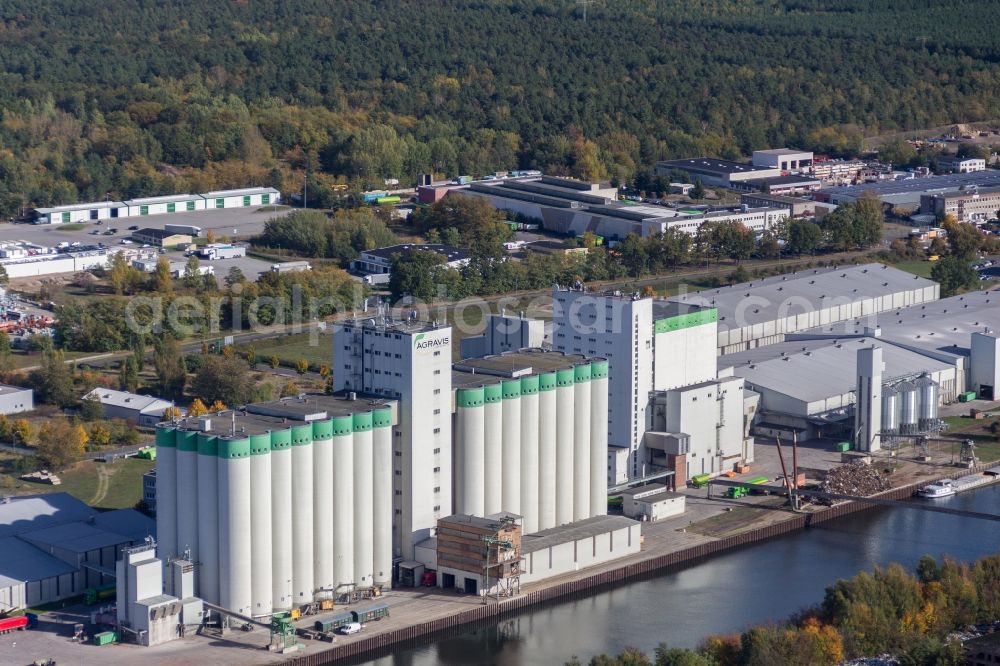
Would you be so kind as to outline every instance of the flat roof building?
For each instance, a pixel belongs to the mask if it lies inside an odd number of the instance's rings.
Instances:
[[[951,214],[957,221],[975,223],[997,218],[1000,210],[1000,186],[994,187],[973,187],[953,192],[934,194],[922,194],[920,198],[920,214],[925,215],[932,215],[936,218]]]
[[[105,418],[119,418],[133,423],[137,425],[151,427],[163,420],[163,415],[167,409],[174,406],[173,402],[152,396],[141,395],[123,391],[98,387],[85,394],[82,399],[97,400],[103,406]]]
[[[174,247],[180,245],[187,245],[193,242],[192,236],[184,234],[180,234],[162,229],[145,228],[133,232],[131,236],[134,241],[140,243],[163,247]]]
[[[772,168],[777,168],[783,171],[795,171],[807,169],[812,165],[814,157],[812,152],[786,148],[759,150],[753,152],[752,163],[757,166]]]
[[[445,265],[452,268],[460,268],[469,262],[469,253],[463,249],[448,245],[427,243],[429,244],[401,244],[368,250],[360,252],[359,257],[352,262],[352,268],[359,272],[367,274],[387,274],[391,272],[392,261],[396,255],[407,256],[416,251],[433,252],[445,258]]]
[[[692,181],[700,181],[705,186],[734,187],[745,181],[753,179],[777,177],[782,175],[782,168],[775,166],[761,166],[708,157],[698,157],[683,159],[658,161],[655,169],[657,175],[669,176],[676,171],[682,171],[688,174]]]
[[[980,172],[908,178],[901,180],[895,180],[838,187],[821,188],[814,193],[815,200],[838,204],[855,202],[867,192],[876,196],[884,203],[890,205],[919,205],[923,195],[940,194],[956,192],[974,185],[982,188],[996,186],[1000,186],[1000,170],[988,170]]]

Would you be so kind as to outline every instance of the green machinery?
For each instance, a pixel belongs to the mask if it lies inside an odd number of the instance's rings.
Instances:
[[[272,646],[279,651],[297,644],[296,630],[290,613],[286,612],[272,614],[270,627],[271,637],[270,641]]]
[[[115,598],[116,594],[116,583],[111,583],[103,586],[91,588],[87,588],[84,593],[85,603],[91,605],[103,600]]]
[[[691,477],[690,483],[693,487],[697,488],[701,488],[707,485],[711,478],[709,474],[699,474]]]

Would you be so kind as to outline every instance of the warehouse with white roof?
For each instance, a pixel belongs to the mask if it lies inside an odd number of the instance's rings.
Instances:
[[[881,264],[870,264],[812,269],[699,292],[671,297],[670,301],[716,308],[718,312],[718,348],[720,354],[728,354],[783,341],[786,335],[817,327],[872,316],[891,310],[936,301],[939,296],[939,285],[933,281]]]

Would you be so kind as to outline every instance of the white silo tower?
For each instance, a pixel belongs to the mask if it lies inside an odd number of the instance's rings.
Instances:
[[[218,441],[219,451],[218,473],[220,546],[220,605],[238,613],[248,615],[252,614],[252,592],[251,588],[252,566],[252,528],[249,508],[252,500],[250,441],[245,437],[220,437]]]
[[[333,490],[333,569],[332,576],[335,587],[354,583],[354,492],[353,477],[354,466],[353,419],[350,415],[336,417],[332,420],[333,428],[332,448],[333,472],[330,480]]]
[[[292,515],[297,509],[293,500],[291,430],[287,428],[269,433],[271,442],[271,523],[272,563],[272,603],[275,611],[289,610],[294,604],[293,587],[293,544]]]
[[[373,581],[374,567],[374,534],[373,505],[374,501],[373,474],[373,416],[371,412],[353,414],[354,432],[354,456],[353,460],[354,494],[353,502],[354,512],[354,583],[359,587],[370,587]]]
[[[384,408],[373,410],[373,523],[374,529],[373,552],[374,566],[373,570],[374,584],[386,586],[391,585],[393,552],[392,545],[393,495],[392,411]]]
[[[199,561],[198,534],[198,433],[190,431],[179,431],[176,441],[177,499],[177,554],[195,562]],[[198,422],[207,430],[210,425],[209,417],[205,416]],[[188,550],[191,555],[184,555]]]
[[[520,473],[521,461],[520,439],[521,435],[520,423],[522,418],[521,387],[521,379],[502,381],[502,404],[501,510],[521,515],[521,477]]]
[[[556,478],[557,418],[557,380],[555,371],[540,375],[539,398],[539,433],[538,437],[539,451],[539,499],[538,530],[545,530],[557,526],[556,508],[557,504]]]
[[[314,588],[318,590],[331,589],[335,586],[333,577],[334,563],[334,491],[333,487],[334,467],[332,433],[332,423],[328,418],[313,422],[313,508]]]
[[[484,509],[485,515],[493,514],[502,510],[501,502],[502,498],[502,445],[503,441],[502,390],[501,384],[498,382],[484,387],[485,435],[485,443],[484,458],[485,462],[484,481]]]
[[[590,494],[590,515],[604,515],[607,511],[607,499],[608,425],[608,362],[604,360],[595,360],[592,365],[591,384],[590,433],[590,453],[591,459],[589,488]]]
[[[560,525],[572,522],[574,518],[573,504],[574,492],[573,486],[574,464],[574,382],[575,384],[573,368],[557,369],[556,408],[556,468],[555,472],[556,500],[556,523]]]
[[[574,444],[573,467],[573,521],[585,520],[591,516],[591,498],[589,485],[591,480],[591,399],[592,395],[591,384],[591,364],[587,363],[574,367]]]
[[[272,464],[270,452],[270,433],[251,435],[250,442],[251,498],[250,506],[252,552],[251,571],[252,616],[256,617],[269,616],[273,610],[273,549],[271,524],[272,512]]]
[[[162,426],[156,429],[156,497],[157,555],[165,561],[176,554],[177,526],[176,485],[176,429]]]
[[[481,516],[485,515],[485,407],[484,388],[458,389],[456,395],[457,429],[456,437],[460,460],[456,467],[461,472],[458,480],[459,498],[456,504],[456,512]]]
[[[314,496],[312,426],[307,424],[293,426],[291,430],[292,447],[292,495],[287,498],[292,525],[292,591],[294,604],[310,603],[314,597],[313,558],[313,500]]]
[[[216,436],[208,433],[198,433],[198,518],[199,566],[197,570],[197,595],[211,603],[220,603],[219,577],[220,573],[219,554],[219,525],[218,460],[218,442]]]
[[[535,375],[521,378],[521,401],[520,444],[521,448],[520,467],[521,512],[523,516],[522,531],[527,534],[538,531],[539,511],[539,377]]]

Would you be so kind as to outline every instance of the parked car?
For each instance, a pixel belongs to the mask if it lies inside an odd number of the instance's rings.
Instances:
[[[139,229],[139,226],[137,225],[131,225],[133,226],[129,226],[128,229],[130,231],[135,231]]]

